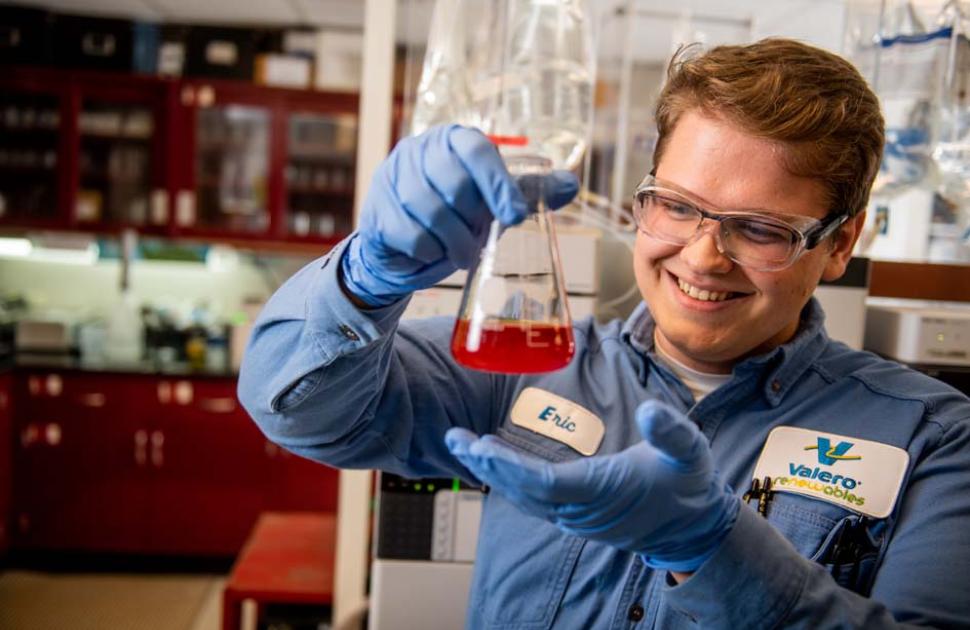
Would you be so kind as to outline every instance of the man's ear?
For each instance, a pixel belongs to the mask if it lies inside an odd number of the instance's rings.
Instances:
[[[834,281],[842,276],[851,257],[853,250],[865,223],[866,214],[864,210],[845,222],[830,239],[828,256],[822,276],[824,281]]]

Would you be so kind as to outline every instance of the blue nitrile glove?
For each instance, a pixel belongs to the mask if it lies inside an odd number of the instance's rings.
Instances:
[[[492,434],[480,438],[466,429],[452,428],[444,437],[450,450],[476,477],[526,512],[548,520],[566,533],[600,541],[641,555],[645,563],[653,568],[682,572],[694,571],[712,555],[736,521],[740,503],[715,470],[707,440],[690,420],[670,406],[651,400],[638,407],[635,420],[645,440],[619,453],[554,464],[518,450]]]
[[[482,133],[474,129],[452,125],[435,127],[420,135],[402,140],[375,173],[361,215],[360,226],[341,259],[341,276],[347,290],[370,306],[382,306],[392,303],[416,290],[432,286],[458,269],[474,266],[486,239],[491,221],[496,217],[504,226],[520,223],[528,213],[528,203],[508,172],[496,148]],[[558,208],[569,202],[578,192],[578,181],[570,172],[555,171],[544,179],[544,198],[549,208]]]

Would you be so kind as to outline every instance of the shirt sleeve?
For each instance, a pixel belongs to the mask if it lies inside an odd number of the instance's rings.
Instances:
[[[360,310],[345,295],[338,278],[339,262],[348,241],[344,241],[323,257],[302,268],[273,295],[257,319],[241,366],[238,388],[239,399],[267,437],[292,452],[334,466],[346,468],[376,468],[411,477],[457,475],[473,482],[473,477],[449,453],[442,438],[449,428],[459,426],[481,433],[493,431],[494,376],[461,368],[450,356],[449,344],[453,321],[452,317],[398,324],[408,300],[373,310]]]
[[[970,523],[970,405],[961,404],[963,420],[950,424],[947,431],[934,424],[939,440],[913,469],[894,529],[877,572],[870,597],[864,597],[838,585],[824,567],[801,556],[780,533],[748,506],[742,506],[736,524],[720,548],[695,574],[681,584],[668,587],[665,594],[671,606],[699,622],[700,627],[723,628],[745,627],[752,628],[894,628],[911,627],[970,628]]]

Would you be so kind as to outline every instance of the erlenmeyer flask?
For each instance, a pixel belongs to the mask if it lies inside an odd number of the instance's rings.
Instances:
[[[574,343],[553,226],[544,207],[543,180],[553,167],[549,159],[536,156],[506,157],[506,164],[532,208],[528,218],[517,226],[503,228],[498,221],[493,221],[479,264],[466,284],[451,344],[452,353],[458,362],[470,368],[501,373],[532,373],[556,370],[568,364],[574,353]]]
[[[542,184],[553,168],[572,169],[577,166],[587,146],[592,96],[593,66],[588,14],[582,0],[499,0],[490,3],[480,17],[489,37],[469,61],[471,104],[467,119],[487,133],[498,146],[507,167],[533,208],[523,224],[504,228],[494,220],[479,263],[466,284],[459,316],[452,338],[452,354],[461,364],[480,370],[508,373],[534,373],[559,369],[569,362],[575,350],[553,225],[545,211]]]

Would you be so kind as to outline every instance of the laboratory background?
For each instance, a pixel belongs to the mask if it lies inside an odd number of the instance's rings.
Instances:
[[[470,117],[468,104],[487,92],[490,67],[522,33],[488,31],[479,13],[510,2],[527,11],[551,4],[573,13],[580,36],[557,52],[568,72],[554,82],[529,83],[534,98],[580,102],[552,128],[583,188],[574,203],[552,215],[571,318],[624,319],[640,300],[632,272],[632,191],[649,169],[656,135],[651,113],[670,57],[680,46],[751,42],[769,36],[792,37],[840,53],[858,66],[882,101],[888,140],[857,250],[845,278],[818,288],[831,336],[907,364],[970,392],[970,2],[931,0],[598,0],[21,0],[0,3],[0,629],[429,629],[462,627],[478,532],[481,492],[455,479],[408,479],[366,471],[341,472],[289,454],[264,438],[236,399],[236,378],[253,319],[283,280],[351,233],[373,172],[397,140],[442,122],[488,125],[488,110]],[[461,272],[412,298],[405,317],[456,316],[466,278]]]

